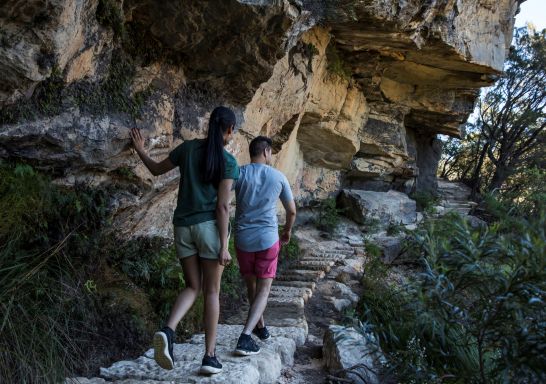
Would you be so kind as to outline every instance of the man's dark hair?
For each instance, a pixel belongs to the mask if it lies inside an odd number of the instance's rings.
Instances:
[[[270,138],[263,136],[258,136],[251,141],[249,146],[249,150],[250,156],[251,158],[259,156],[265,150],[272,147],[272,141]]]

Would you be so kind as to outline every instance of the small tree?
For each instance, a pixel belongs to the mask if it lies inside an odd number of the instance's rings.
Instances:
[[[516,44],[511,49],[506,68],[505,74],[491,91],[487,92],[485,96],[480,103],[480,111],[478,123],[482,135],[486,140],[484,148],[488,158],[494,165],[493,174],[488,184],[488,191],[499,189],[509,176],[517,172],[518,168],[530,160],[528,155],[532,154],[544,138],[543,132],[546,127],[546,29],[539,33],[525,29],[518,29],[515,36]]]
[[[508,178],[529,168],[544,163],[544,148],[546,121],[546,30],[539,32],[522,28],[515,32],[515,44],[510,50],[504,73],[495,86],[486,91],[478,101],[476,122],[467,125],[469,136],[460,144],[451,143],[445,156],[441,175],[462,180],[471,186],[474,198],[479,192],[497,191],[506,184]]]

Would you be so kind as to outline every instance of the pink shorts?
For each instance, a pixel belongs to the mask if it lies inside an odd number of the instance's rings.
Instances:
[[[279,253],[280,251],[280,243],[278,240],[273,246],[265,250],[256,252],[249,252],[243,251],[237,248],[236,251],[238,261],[241,275],[246,276],[254,276],[258,278],[275,278]]]

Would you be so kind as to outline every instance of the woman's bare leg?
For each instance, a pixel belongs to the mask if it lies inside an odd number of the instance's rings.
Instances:
[[[195,255],[183,258],[181,262],[186,286],[178,296],[172,309],[167,324],[167,326],[173,330],[175,330],[178,324],[192,306],[201,291],[201,269],[198,255]]]
[[[220,265],[218,260],[210,260],[202,258],[200,261],[203,278],[204,308],[205,338],[206,355],[211,356],[215,356],[215,350],[217,327],[219,316],[220,307],[219,300],[220,286],[221,278],[224,267]]]

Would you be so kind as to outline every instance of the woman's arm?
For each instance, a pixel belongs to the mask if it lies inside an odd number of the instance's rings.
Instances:
[[[233,182],[233,179],[224,179],[219,183],[216,212],[216,217],[221,246],[219,257],[219,261],[221,265],[226,265],[232,260],[228,250],[228,236],[229,212],[230,194]]]
[[[161,175],[175,168],[176,167],[171,161],[168,157],[161,161],[162,162],[157,162],[148,156],[144,148],[144,140],[141,134],[139,129],[133,128],[130,133],[134,148],[141,159],[145,165],[154,176]]]

